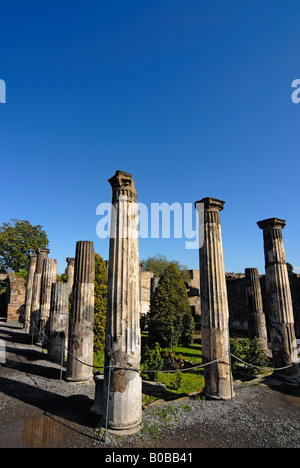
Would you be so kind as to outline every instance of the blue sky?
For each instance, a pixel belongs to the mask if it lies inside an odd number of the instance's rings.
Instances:
[[[13,218],[27,219],[33,224],[42,224],[49,238],[52,258],[58,258],[58,272],[64,272],[66,257],[74,256],[76,240],[92,240],[99,254],[108,259],[108,239],[99,239],[96,234],[98,203],[111,201],[111,188],[107,180],[118,170],[130,172],[135,180],[139,201],[150,207],[150,203],[192,203],[208,195],[226,201],[221,215],[225,270],[239,272],[248,267],[256,267],[264,274],[263,234],[255,222],[270,217],[279,217],[288,221],[283,233],[287,260],[300,270],[299,228],[299,191],[300,105],[292,102],[292,81],[300,78],[299,39],[300,4],[298,0],[134,0],[40,2],[16,1],[2,2],[0,9],[1,20],[0,77],[6,84],[6,104],[0,104],[1,204],[0,224]],[[185,250],[185,239],[149,239],[140,239],[140,259],[160,253],[177,260],[191,268],[199,268],[198,250]]]

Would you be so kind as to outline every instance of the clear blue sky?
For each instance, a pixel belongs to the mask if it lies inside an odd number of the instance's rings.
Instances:
[[[139,200],[149,206],[152,202],[190,203],[209,195],[227,201],[221,215],[225,267],[226,271],[242,272],[245,267],[257,267],[264,274],[263,234],[255,222],[270,217],[286,218],[287,224],[283,232],[287,260],[300,269],[299,171],[300,125],[300,104],[291,102],[292,80],[300,78],[300,0],[176,0],[20,1],[1,2],[0,13],[1,18],[0,77],[6,84],[6,103],[0,105],[1,200],[0,224],[13,218],[24,219],[43,226],[50,240],[51,258],[58,258],[58,272],[64,272],[66,256],[74,256],[76,240],[93,240],[96,252],[108,259],[108,239],[101,240],[96,236],[97,204],[111,201],[111,187],[107,181],[118,169],[133,173]],[[140,240],[140,259],[159,253],[193,268],[199,268],[198,251],[185,249],[185,239],[149,239]]]

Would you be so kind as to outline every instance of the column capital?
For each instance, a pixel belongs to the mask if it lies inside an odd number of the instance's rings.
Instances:
[[[37,248],[36,253],[39,255],[43,254],[48,255],[50,253],[50,249],[42,248]]]
[[[225,201],[220,200],[212,197],[205,197],[200,200],[195,202],[195,206],[197,209],[197,204],[201,203],[204,204],[204,210],[207,211],[214,211],[218,212],[224,209],[224,207]]]
[[[286,223],[286,221],[278,218],[267,218],[269,219],[262,220],[257,222],[258,227],[261,229],[282,229],[285,227]]]
[[[72,263],[70,264],[75,264],[75,258],[71,257],[67,257],[66,260],[66,261],[68,264]]]
[[[128,201],[137,201],[137,192],[135,188],[134,180],[131,174],[123,171],[117,170],[114,176],[108,180],[112,188],[113,195],[112,196],[112,200],[113,202],[119,199],[120,196],[128,197],[127,198]]]

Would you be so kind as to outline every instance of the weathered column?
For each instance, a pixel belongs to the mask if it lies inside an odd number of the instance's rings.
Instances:
[[[75,258],[68,257],[67,259],[66,257],[67,265],[67,284],[69,285],[70,289],[71,290],[72,290],[74,279],[74,278]]]
[[[109,406],[107,425],[110,429],[125,433],[137,431],[142,417],[142,384],[139,372],[140,362],[140,343],[139,306],[139,270],[138,227],[138,217],[137,194],[131,174],[119,170],[109,181],[112,187],[112,216],[109,255],[108,290],[105,348],[105,366],[112,366],[110,385],[109,384],[109,369],[105,370],[104,391],[104,410],[103,423],[105,422],[106,410]]]
[[[76,245],[75,264],[74,281],[71,310],[69,324],[68,354],[67,361],[66,380],[73,382],[83,382],[91,380],[93,376],[93,345],[94,337],[93,333],[94,311],[94,288],[95,266],[95,255],[93,242],[87,241],[78,241]]]
[[[43,263],[43,268],[41,286],[40,314],[39,321],[39,336],[38,340],[40,344],[44,344],[48,343],[47,336],[48,327],[47,327],[50,315],[51,295],[52,285],[56,282],[57,276],[57,260],[48,258],[46,258]]]
[[[30,325],[30,334],[33,338],[38,336],[39,330],[40,305],[41,293],[41,286],[43,266],[44,259],[46,259],[48,254],[51,253],[49,249],[38,248],[36,252],[37,254],[36,268],[33,281],[32,294],[31,314]]]
[[[229,323],[229,316],[227,294],[224,265],[222,241],[219,213],[223,208],[225,202],[217,199],[208,197],[196,202],[196,207],[200,214],[200,210],[198,204],[204,204],[204,220],[200,215],[199,224],[200,229],[203,229],[203,243],[200,247],[200,279],[201,301],[201,337],[203,364],[213,361],[218,360],[218,361],[204,367],[205,385],[205,393],[209,398],[222,399],[230,399],[233,395],[232,380],[230,364]]]
[[[65,359],[67,355],[68,339],[69,317],[69,285],[66,283],[54,283],[52,286],[51,301],[49,325],[49,332],[48,355],[49,359],[54,359],[60,362]]]
[[[150,282],[150,301],[151,301],[154,295],[156,289],[158,285],[160,278],[156,276],[152,276]]]
[[[263,311],[262,297],[258,269],[256,268],[246,268],[245,271],[246,285],[246,289],[248,305],[248,335],[250,339],[254,339],[255,337],[258,339],[258,343],[267,351],[268,350],[267,341],[267,335],[265,315]]]
[[[34,274],[36,269],[37,255],[33,254],[29,254],[29,264],[27,280],[26,289],[26,300],[25,305],[24,324],[24,328],[26,333],[28,333],[30,329],[30,322],[31,310],[32,300],[33,284]]]
[[[294,326],[294,319],[292,302],[284,248],[282,234],[282,230],[285,226],[285,220],[274,218],[270,218],[256,223],[263,231],[265,262],[267,299],[268,306],[267,310],[272,348],[273,363],[276,375],[286,380],[297,380],[299,373],[299,364],[297,356],[297,350]]]

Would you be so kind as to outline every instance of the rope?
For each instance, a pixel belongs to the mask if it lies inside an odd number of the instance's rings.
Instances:
[[[97,366],[86,363],[81,360],[72,354],[70,350],[63,345],[65,351],[76,360],[83,365],[97,369],[104,369],[102,370],[109,369],[127,370],[134,371],[140,373],[173,373],[184,372],[202,368],[217,362],[220,361],[227,356],[230,356],[248,366],[259,369],[271,369],[268,366],[262,367],[251,364],[246,362],[240,358],[231,353],[227,353],[221,357],[209,362],[195,366],[183,369],[167,370],[158,370],[144,369],[144,370],[133,368],[126,368],[118,366]],[[271,368],[275,371],[283,370],[291,367],[297,363],[293,363],[284,367],[276,368]],[[49,342],[49,338],[43,330],[44,337],[45,336]],[[34,328],[37,328],[35,324],[33,324]],[[231,364],[225,363],[229,365]]]

